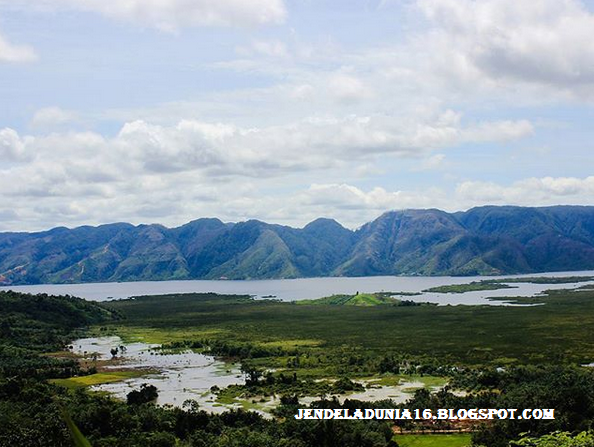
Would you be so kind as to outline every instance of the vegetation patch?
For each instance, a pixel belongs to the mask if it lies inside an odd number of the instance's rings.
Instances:
[[[395,445],[462,447],[471,441],[475,446],[506,447],[529,432],[530,438],[514,442],[518,445],[555,447],[591,445],[591,434],[577,432],[587,429],[594,418],[594,370],[578,366],[594,360],[594,291],[552,291],[540,298],[516,298],[522,304],[544,303],[534,307],[442,306],[329,306],[324,308],[219,296],[213,294],[140,299],[109,304],[109,309],[90,309],[83,325],[95,324],[101,334],[127,327],[138,333],[172,333],[171,349],[188,347],[241,361],[246,385],[210,390],[219,396],[219,404],[233,403],[246,409],[264,409],[275,395],[278,401],[271,421],[252,411],[235,410],[216,415],[201,410],[196,402],[186,402],[181,409],[153,405],[157,390],[146,386],[126,402],[87,392],[84,387],[123,378],[124,371],[103,371],[94,375],[82,370],[75,359],[59,359],[39,354],[58,350],[63,340],[81,334],[76,313],[62,320],[53,318],[56,312],[48,312],[44,301],[14,295],[8,311],[15,320],[0,338],[0,446],[29,445],[71,445],[62,414],[64,410],[92,445],[200,446],[227,447],[231,445],[294,446],[388,447]],[[296,408],[430,408],[555,408],[555,420],[518,419],[463,426],[457,421],[295,421]],[[385,383],[420,382],[425,386],[414,390],[407,402],[339,400],[330,396],[363,390],[361,383],[376,378]],[[53,297],[48,301],[58,313],[69,308],[70,298]],[[474,430],[468,434],[415,435],[438,430],[449,433],[463,428]],[[319,399],[307,405],[298,401],[301,395],[319,395]],[[21,302],[29,303],[27,312],[15,312]],[[464,436],[463,443],[448,445],[447,441]],[[448,381],[448,385],[433,393],[431,389]],[[40,327],[52,331],[46,340]],[[126,318],[115,321],[108,318],[119,315]],[[27,330],[25,321],[37,330]],[[104,317],[94,319],[95,310]]]
[[[501,282],[479,281],[473,281],[473,282],[465,284],[443,285],[434,287],[424,290],[424,292],[439,293],[454,293],[458,294],[463,293],[477,291],[486,291],[502,289],[509,289],[514,287]]]
[[[418,306],[422,305],[413,301],[398,299],[392,296],[393,292],[378,292],[376,293],[358,293],[354,295],[346,295],[342,294],[310,300],[299,300],[294,303],[298,305],[322,305],[345,306],[362,306],[366,307],[371,306],[384,306],[388,305],[393,306]]]
[[[110,383],[122,381],[133,378],[141,377],[147,374],[147,371],[133,370],[124,371],[104,372],[81,376],[59,379],[50,379],[50,383],[69,388],[81,388]]]
[[[399,447],[467,447],[471,445],[471,434],[439,434],[435,435],[429,434],[423,434],[419,435],[415,434],[394,435],[394,441],[396,441]]]
[[[553,277],[542,276],[538,277],[525,277],[507,278],[495,280],[485,280],[481,282],[513,283],[522,283],[545,284],[565,284],[585,282],[594,281],[594,276],[577,276],[557,277]]]
[[[431,388],[439,388],[444,386],[448,383],[448,379],[446,377],[426,375],[411,374],[410,375],[383,374],[379,376],[374,376],[367,381],[368,385],[375,386],[398,386],[405,382],[418,382],[422,383],[424,387]]]
[[[533,277],[513,278],[491,279],[469,282],[471,283],[437,286],[424,290],[424,292],[441,293],[463,293],[475,291],[487,291],[492,290],[516,288],[517,287],[508,284],[522,283],[545,284],[567,284],[594,281],[594,276],[571,276],[567,277]]]
[[[523,305],[544,304],[537,306],[356,306],[343,305],[329,306],[323,311],[316,305],[295,305],[290,303],[202,294],[194,294],[111,302],[106,305],[126,316],[126,320],[105,327],[145,337],[144,341],[166,341],[179,340],[179,344],[189,348],[208,346],[213,354],[261,359],[261,366],[316,371],[325,370],[323,374],[337,376],[346,373],[354,375],[382,372],[401,373],[393,367],[407,356],[425,359],[423,363],[503,366],[512,364],[557,362],[582,364],[594,361],[594,292],[590,290],[559,291],[536,297],[504,298]],[[291,340],[315,340],[317,344],[309,346],[298,345]]]
[[[226,332],[220,329],[201,330],[191,326],[183,328],[177,327],[173,327],[170,329],[159,327],[133,326],[117,324],[92,328],[87,335],[97,337],[115,335],[119,336],[125,344],[137,342],[141,342],[149,344],[164,344],[182,341],[195,338],[206,338],[224,336]]]
[[[261,343],[262,346],[266,347],[270,347],[289,348],[287,349],[302,347],[316,347],[321,345],[324,342],[320,340],[308,339],[298,339],[294,340],[280,340]]]

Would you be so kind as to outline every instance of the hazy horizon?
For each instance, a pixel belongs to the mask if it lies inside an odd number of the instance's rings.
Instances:
[[[277,225],[284,226],[295,229],[303,229],[308,225],[318,220],[332,220],[336,222],[344,228],[352,231],[356,231],[366,224],[372,222],[386,213],[413,211],[421,211],[436,210],[450,214],[463,213],[475,208],[492,207],[505,207],[528,208],[538,209],[542,208],[565,207],[594,207],[594,205],[552,205],[532,207],[528,206],[512,205],[492,205],[486,204],[473,207],[463,210],[458,210],[449,212],[438,208],[411,208],[387,210],[377,215],[371,217],[360,225],[355,227],[351,227],[344,224],[337,219],[324,216],[320,216],[316,217],[302,225],[293,225],[253,218],[246,218],[242,220],[232,221],[224,220],[216,216],[198,216],[182,223],[178,225],[166,225],[157,221],[152,222],[150,221],[136,223],[123,221],[100,222],[95,224],[84,224],[72,226],[65,225],[61,225],[45,228],[41,228],[23,232],[36,233],[50,231],[59,228],[75,229],[81,227],[97,227],[110,225],[127,224],[137,227],[142,226],[158,225],[170,230],[178,228],[195,221],[211,219],[215,219],[220,221],[224,224],[230,224],[234,225],[251,221],[257,221],[272,225]],[[9,233],[12,231],[4,231],[0,230],[0,233]]]

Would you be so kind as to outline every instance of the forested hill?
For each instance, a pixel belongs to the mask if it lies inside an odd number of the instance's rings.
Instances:
[[[55,350],[61,350],[71,338],[73,332],[79,328],[114,320],[122,318],[117,312],[100,304],[75,297],[67,296],[55,296],[44,294],[35,295],[19,293],[12,291],[0,291],[0,364],[6,361],[3,356],[6,346],[41,352]]]
[[[564,206],[536,208],[487,206],[456,213],[447,213],[436,209],[395,211],[386,213],[355,231],[344,228],[334,220],[318,219],[299,229],[252,220],[236,224],[224,223],[217,219],[200,219],[172,229],[159,225],[134,225],[123,223],[68,229],[62,227],[39,233],[0,233],[0,284],[17,284],[217,278],[239,279],[412,274],[437,275],[507,274],[594,269],[594,207]]]
[[[100,304],[69,296],[32,295],[0,290],[0,414],[7,413],[5,400],[7,389],[15,390],[15,384],[7,386],[5,379],[28,378],[67,377],[81,373],[78,361],[72,358],[56,358],[49,356],[39,356],[41,352],[61,351],[76,335],[80,328],[92,325],[120,319],[119,313]],[[19,443],[5,444],[0,432],[0,445],[34,445]],[[40,398],[35,394],[35,399]]]

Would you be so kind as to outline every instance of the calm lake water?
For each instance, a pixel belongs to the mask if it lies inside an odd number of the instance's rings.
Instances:
[[[582,271],[578,272],[561,272],[521,275],[509,275],[498,277],[434,277],[412,276],[342,277],[268,280],[252,280],[242,281],[218,280],[153,281],[48,285],[18,286],[0,287],[0,290],[12,290],[30,293],[67,294],[95,301],[101,301],[147,295],[201,292],[212,292],[224,294],[249,294],[258,298],[273,297],[286,301],[320,298],[334,294],[353,294],[357,292],[421,292],[426,289],[437,286],[468,283],[485,279],[535,277],[594,276],[594,271]],[[506,304],[498,301],[489,301],[488,297],[523,296],[534,296],[548,289],[560,289],[573,288],[594,282],[567,284],[538,284],[522,283],[512,284],[515,288],[490,291],[469,292],[458,294],[426,293],[405,298],[410,300],[454,305],[460,304],[473,305],[480,304],[499,305]]]

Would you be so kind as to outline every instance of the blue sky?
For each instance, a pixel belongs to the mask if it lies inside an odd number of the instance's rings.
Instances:
[[[486,204],[539,206],[558,204],[593,204],[594,30],[594,3],[580,0],[535,0],[527,3],[508,0],[384,0],[380,1],[238,0],[0,0],[0,230],[39,230],[58,225],[72,226],[120,221],[177,225],[199,217],[215,216],[230,222],[255,218],[299,227],[322,215],[354,228],[390,209],[438,207],[452,212]]]

